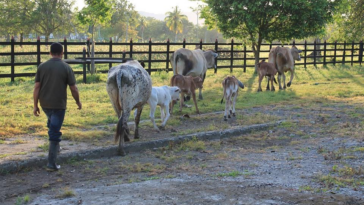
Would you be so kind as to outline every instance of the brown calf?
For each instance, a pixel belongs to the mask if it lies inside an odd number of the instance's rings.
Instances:
[[[199,77],[185,76],[177,74],[178,75],[174,75],[171,79],[171,86],[177,86],[181,89],[180,108],[180,112],[182,112],[182,108],[184,100],[184,96],[185,94],[189,95],[192,94],[192,95],[196,110],[197,113],[199,113],[199,111],[197,105],[195,91],[197,89],[202,89],[203,80]],[[173,100],[171,107],[171,114],[173,111],[173,107],[175,102]]]
[[[236,99],[238,95],[238,87],[244,88],[244,85],[234,76],[229,76],[225,78],[222,83],[223,89],[223,93],[224,95],[221,101],[221,105],[223,102],[224,96],[226,100],[225,105],[225,107],[224,120],[227,121],[227,115],[229,119],[231,113],[235,118],[235,107]]]
[[[258,64],[259,82],[259,85],[258,92],[262,91],[261,87],[261,83],[262,79],[266,76],[268,76],[271,82],[271,91],[274,91],[275,89],[273,85],[273,79],[276,84],[277,84],[276,79],[275,81],[275,76],[277,73],[278,72],[275,67],[273,63],[268,63],[264,61],[266,60],[263,60],[259,63]],[[267,90],[269,90],[269,87],[267,87]],[[269,82],[268,83],[269,85]]]

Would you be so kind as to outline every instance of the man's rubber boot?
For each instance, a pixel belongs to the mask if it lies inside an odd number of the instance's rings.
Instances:
[[[47,171],[56,171],[60,169],[60,165],[57,165],[56,162],[57,156],[59,149],[59,142],[51,141],[50,140],[49,147],[49,153],[48,158]]]

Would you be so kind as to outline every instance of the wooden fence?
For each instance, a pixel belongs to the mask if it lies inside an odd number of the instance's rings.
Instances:
[[[233,39],[228,43],[219,43],[216,39],[215,43],[203,43],[202,40],[198,43],[186,43],[185,39],[182,43],[173,43],[168,40],[162,43],[149,41],[149,43],[134,43],[131,39],[129,43],[116,43],[111,40],[108,42],[97,42],[96,46],[107,46],[109,51],[101,51],[95,52],[95,56],[108,56],[108,58],[124,58],[128,57],[132,58],[137,55],[143,54],[149,56],[143,60],[147,65],[145,68],[149,73],[162,70],[171,71],[169,60],[170,56],[174,51],[170,48],[173,46],[179,46],[184,48],[187,46],[195,46],[205,50],[208,47],[214,49],[219,52],[219,57],[215,61],[216,67],[214,71],[216,73],[217,69],[226,68],[230,68],[231,73],[234,68],[244,69],[245,73],[247,67],[255,67],[254,60],[253,51],[240,43],[235,43]],[[357,43],[352,42],[350,43],[327,43],[326,41],[323,43],[307,43],[307,40],[303,43],[295,43],[294,41],[288,45],[296,45],[302,50],[301,57],[304,60],[299,61],[294,65],[303,65],[305,68],[307,65],[330,64],[343,64],[350,63],[351,67],[355,63],[362,65],[363,57],[363,42]],[[53,42],[41,42],[39,38],[36,42],[15,42],[12,37],[11,42],[0,42],[0,47],[10,46],[10,52],[0,52],[0,58],[6,56],[10,56],[10,62],[0,63],[0,67],[10,67],[10,73],[6,74],[0,74],[0,78],[10,78],[13,82],[15,77],[35,76],[35,73],[15,73],[15,67],[34,65],[39,66],[41,62],[41,55],[48,55],[50,52],[41,52],[41,46],[49,45]],[[90,57],[88,52],[80,50],[79,52],[69,51],[69,47],[74,46],[84,46],[90,51],[90,41],[82,42],[68,42],[66,38],[62,43],[64,47],[64,59],[68,59],[68,55],[75,55],[81,58]],[[36,55],[36,62],[15,62],[15,56]],[[15,52],[15,46],[22,46],[31,45],[36,46],[36,52]],[[262,44],[262,48],[265,47],[267,48],[260,51],[260,57],[262,53],[268,54],[270,50],[273,46],[280,46],[283,44]],[[86,74],[89,70],[90,63],[86,63],[88,68],[81,71],[73,71],[77,74],[83,74],[84,82],[86,82]],[[112,49],[116,46],[125,46],[129,47],[129,51],[116,51]],[[152,63],[165,63],[165,67],[159,68],[152,68]],[[147,46],[149,50],[139,51],[134,50],[135,46]],[[153,51],[154,46],[163,46],[167,50],[161,51]],[[165,54],[165,58],[161,59],[152,58],[153,54]],[[97,70],[102,73],[108,72],[108,70]],[[108,63],[108,68],[112,67],[112,63]],[[312,59],[309,63],[307,59]],[[104,64],[106,62],[96,62]],[[79,63],[69,63],[72,64],[81,64]],[[259,59],[267,59],[262,57]],[[137,60],[143,59],[133,58]],[[328,55],[329,51],[331,55]]]

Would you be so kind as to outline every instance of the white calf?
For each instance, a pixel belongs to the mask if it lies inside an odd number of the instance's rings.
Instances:
[[[160,105],[161,119],[162,122],[161,127],[165,127],[166,123],[170,116],[169,107],[170,103],[173,101],[178,101],[180,97],[180,89],[176,86],[162,86],[160,87],[152,87],[152,90],[151,95],[147,102],[150,106],[150,118],[152,122],[155,129],[158,130],[160,129],[156,126],[154,118],[155,112],[157,105]],[[134,113],[134,117],[135,117],[137,113],[137,108]]]

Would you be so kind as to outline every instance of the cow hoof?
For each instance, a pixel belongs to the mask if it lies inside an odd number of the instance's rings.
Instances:
[[[236,114],[235,113],[231,114],[234,116],[232,117],[236,117]]]
[[[227,121],[227,119],[225,115],[224,117],[224,121]]]
[[[257,93],[258,92],[262,92],[262,89],[258,89]]]
[[[279,90],[283,90],[282,86],[281,88],[280,86]]]
[[[228,114],[228,118],[231,118],[230,114],[229,116]]]
[[[287,86],[290,87],[291,86],[291,82],[287,83]]]
[[[129,142],[130,140],[131,139],[127,136],[124,136],[124,140],[125,142]]]
[[[275,89],[274,87],[273,89],[270,90],[274,92],[275,90]]]
[[[283,89],[286,89],[286,86],[284,86]]]
[[[159,130],[157,131],[161,130],[165,130],[165,126],[159,126]]]
[[[269,87],[268,89],[267,87],[266,91],[270,91]]]
[[[140,139],[139,135],[135,135],[134,138],[135,139]]]
[[[118,151],[118,155],[121,156],[126,156],[125,150],[123,149],[119,149]]]
[[[230,110],[230,114],[232,114],[232,110]]]
[[[201,96],[199,96],[199,100],[203,100],[203,97]]]

